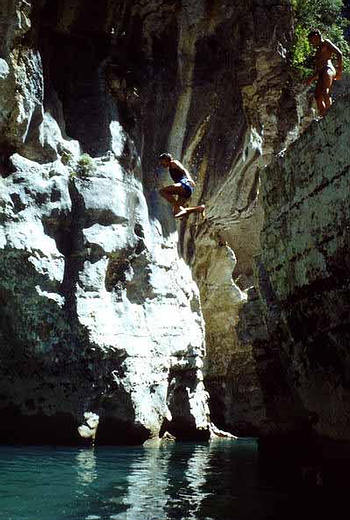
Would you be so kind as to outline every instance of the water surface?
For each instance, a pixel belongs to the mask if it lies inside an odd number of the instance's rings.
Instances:
[[[169,443],[159,448],[114,447],[89,449],[38,447],[0,447],[0,520],[281,520],[304,517],[301,513],[309,511],[319,515],[326,510],[319,507],[323,491],[321,482],[313,481],[306,491],[301,488],[291,469],[266,465],[266,461],[262,464],[256,441],[252,439],[235,441],[221,441],[203,444],[187,443]],[[317,517],[311,514],[310,520]]]

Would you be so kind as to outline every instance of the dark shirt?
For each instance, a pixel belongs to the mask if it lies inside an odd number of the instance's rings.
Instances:
[[[184,172],[178,168],[173,166],[174,167],[169,167],[169,173],[174,183],[178,183],[182,180],[187,178]]]

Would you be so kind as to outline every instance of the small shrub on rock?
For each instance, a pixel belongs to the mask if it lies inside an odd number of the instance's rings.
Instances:
[[[74,177],[82,177],[80,178],[88,177],[92,176],[95,173],[96,169],[95,163],[89,154],[83,154],[79,159],[77,162],[75,169],[71,172],[71,176]]]

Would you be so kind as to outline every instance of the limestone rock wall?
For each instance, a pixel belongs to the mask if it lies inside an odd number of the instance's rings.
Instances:
[[[205,364],[205,382],[210,395],[211,411],[214,421],[222,427],[241,434],[251,434],[269,430],[264,389],[250,344],[237,338],[240,311],[248,296],[247,291],[256,284],[253,269],[255,255],[260,251],[260,233],[263,221],[263,210],[259,201],[259,172],[261,167],[269,162],[272,155],[296,139],[307,118],[308,109],[300,110],[301,102],[294,92],[287,61],[287,49],[291,42],[293,22],[290,2],[264,2],[236,3],[231,16],[223,23],[218,25],[212,35],[202,42],[198,42],[193,82],[193,103],[190,109],[184,144],[184,158],[198,176],[198,186],[195,200],[206,204],[208,220],[202,221],[192,216],[180,230],[181,252],[191,267],[200,291],[202,308],[206,326],[207,354]],[[266,334],[257,309],[249,325],[258,334]],[[216,81],[201,73],[205,63],[212,66]],[[201,94],[202,103],[196,103]]]
[[[283,409],[286,423],[307,421],[318,434],[335,439],[350,440],[349,403],[349,371],[350,307],[349,274],[350,270],[349,243],[349,173],[350,169],[349,140],[350,99],[347,95],[340,97],[324,119],[313,123],[303,136],[284,153],[280,153],[262,175],[262,190],[265,219],[261,236],[262,252],[257,261],[257,276],[266,325],[266,336],[252,341],[254,352],[265,351],[265,363],[278,367],[285,384],[276,386],[274,399],[270,398],[271,416],[277,417],[277,408]]]
[[[96,436],[102,442],[140,442],[168,428],[180,438],[208,436],[210,419],[203,376],[210,394],[211,413],[217,424],[242,433],[252,433],[274,427],[267,410],[269,390],[259,372],[251,341],[238,341],[237,327],[240,310],[254,292],[253,257],[259,251],[263,211],[258,201],[259,170],[271,156],[296,138],[303,118],[289,75],[286,50],[291,41],[293,23],[290,1],[252,0],[248,1],[162,0],[7,0],[1,12],[0,94],[1,210],[1,368],[0,405],[6,416],[1,438],[76,440],[77,425],[93,430],[93,413],[101,416]],[[190,169],[198,185],[192,201],[207,204],[207,219],[203,221],[194,216],[176,225],[167,205],[159,198],[158,187],[170,180],[157,166],[157,157],[161,151],[170,151]],[[265,339],[266,331],[261,321],[261,302],[257,299],[247,316],[248,327]],[[203,372],[204,343],[207,349]]]
[[[158,435],[167,428],[181,438],[203,438],[209,436],[209,413],[203,381],[204,329],[197,290],[188,267],[178,254],[176,229],[166,205],[160,201],[152,181],[154,173],[142,164],[144,136],[135,77],[126,81],[127,65],[135,65],[141,54],[147,69],[146,42],[126,60],[127,44],[123,40],[124,24],[133,19],[128,3],[45,2],[9,1],[2,12],[1,99],[1,157],[0,295],[1,309],[0,338],[0,401],[1,413],[0,440],[5,441],[40,442],[79,442],[78,425],[85,437],[96,436],[98,443],[137,443]],[[138,20],[146,6],[135,3]],[[141,37],[142,24],[132,32],[132,38]],[[155,164],[152,148],[144,153],[147,159]],[[159,154],[162,134],[154,146]],[[96,434],[96,415],[100,421]]]

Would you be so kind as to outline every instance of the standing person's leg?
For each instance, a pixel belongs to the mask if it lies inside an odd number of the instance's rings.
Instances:
[[[332,102],[330,91],[334,79],[334,75],[331,69],[327,67],[320,72],[318,81],[316,86],[315,93],[315,97],[318,108],[319,114],[323,117],[331,106]]]
[[[325,114],[326,106],[324,100],[324,95],[322,83],[321,78],[321,76],[319,76],[314,94],[315,99],[317,106],[319,115],[323,116]]]
[[[329,109],[332,104],[331,92],[331,88],[333,84],[335,74],[331,69],[327,68],[327,70],[322,74],[321,79],[324,91],[325,113]]]

